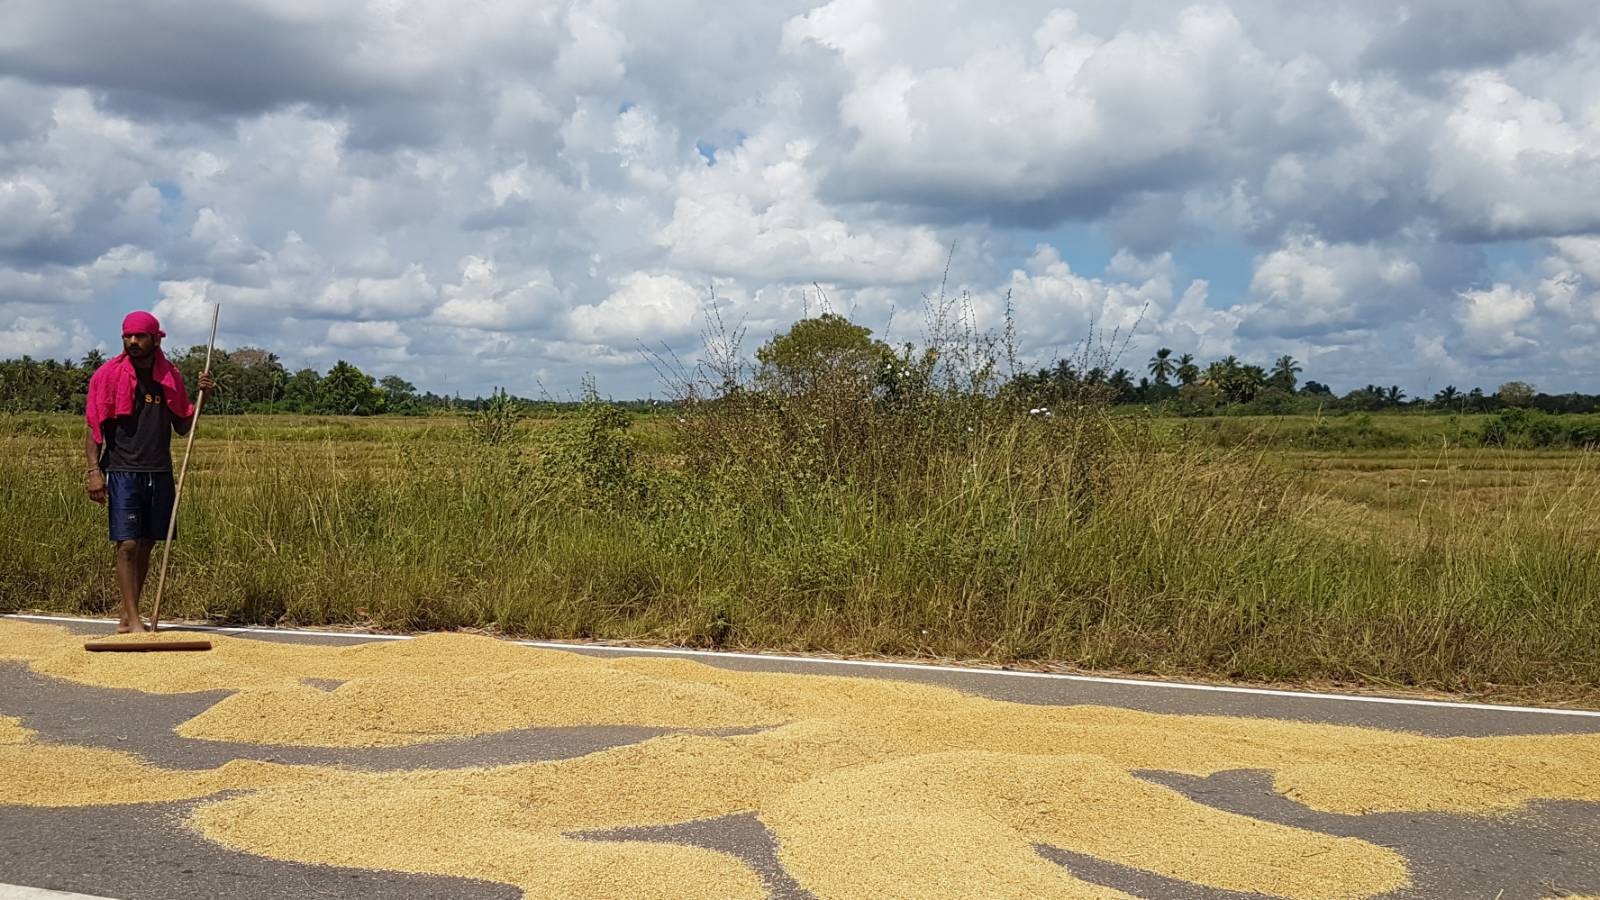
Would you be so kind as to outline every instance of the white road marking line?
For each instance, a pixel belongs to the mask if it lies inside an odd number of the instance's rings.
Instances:
[[[18,885],[0,884],[0,900],[113,900],[109,898],[76,893],[64,892]]]
[[[1600,718],[1600,710],[1549,708],[1317,692],[1084,675],[870,660],[857,660],[687,649],[622,646],[526,640],[512,640],[512,644],[547,649],[689,656],[831,666],[881,668],[932,673],[951,673],[1051,680],[1120,686],[1278,697],[1309,700],[1324,700],[1497,712]],[[280,628],[185,625],[177,628],[225,634],[249,633],[377,640],[410,640],[415,636],[356,632],[333,632]],[[115,620],[42,615],[10,614],[3,617],[43,621],[107,624]]]

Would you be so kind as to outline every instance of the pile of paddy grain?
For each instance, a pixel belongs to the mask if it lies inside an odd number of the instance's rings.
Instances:
[[[730,736],[674,734],[573,759],[480,769],[379,773],[242,763],[196,772],[164,771],[117,751],[36,743],[17,720],[0,719],[0,801],[55,805],[173,800],[244,791],[198,809],[193,823],[206,836],[236,849],[292,860],[482,878],[520,885],[533,896],[581,892],[760,894],[749,868],[709,850],[637,842],[576,840],[581,831],[755,814],[778,836],[781,859],[802,885],[820,896],[1107,896],[1034,852],[1041,843],[1219,889],[1302,897],[1373,895],[1405,884],[1404,861],[1382,847],[1220,812],[1130,774],[1145,769],[1204,775],[1234,769],[1270,769],[1279,792],[1315,809],[1355,814],[1385,811],[1504,813],[1539,799],[1600,801],[1600,734],[1451,738],[1263,719],[1163,715],[1111,708],[1021,704],[968,695],[949,688],[887,680],[733,671],[679,659],[606,660],[458,634],[333,648],[222,637],[208,655],[86,654],[77,635],[0,621],[0,657],[26,659],[36,671],[79,683],[163,693],[203,690],[234,692],[179,728],[184,737],[334,747],[396,746],[532,726],[634,725],[683,730],[755,727],[759,733]],[[332,692],[313,688],[304,679],[337,681]]]
[[[32,738],[33,732],[23,727],[19,718],[0,715],[0,744],[23,744]]]
[[[328,747],[403,746],[448,738],[533,727],[624,725],[684,729],[745,728],[780,724],[781,716],[750,700],[713,686],[651,677],[606,668],[550,668],[447,679],[436,677],[371,677],[348,682],[330,692],[302,684],[286,683],[241,693],[225,699],[176,729],[181,736],[207,740]]]

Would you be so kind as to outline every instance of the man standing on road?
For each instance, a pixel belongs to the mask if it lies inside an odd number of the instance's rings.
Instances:
[[[88,433],[85,446],[88,497],[108,508],[110,540],[116,545],[116,574],[121,597],[120,633],[147,630],[138,608],[155,541],[165,539],[175,500],[170,448],[172,434],[186,435],[193,423],[194,409],[179,371],[160,350],[163,333],[154,315],[138,310],[125,317],[122,328],[123,353],[101,366],[90,378],[86,407]],[[209,372],[200,374],[199,389],[204,394],[216,389]]]

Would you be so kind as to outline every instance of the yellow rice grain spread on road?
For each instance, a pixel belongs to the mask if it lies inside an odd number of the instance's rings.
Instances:
[[[169,770],[151,766],[133,754],[101,748],[39,742],[27,739],[16,742],[0,742],[0,804],[59,807],[176,801],[208,796],[225,790],[256,789],[307,779],[309,770],[239,759],[210,770]]]
[[[0,744],[18,744],[27,742],[34,733],[22,726],[20,720],[14,717],[0,715]]]
[[[219,637],[205,654],[90,654],[64,629],[0,619],[0,659],[24,661],[37,673],[84,685],[163,693],[218,690],[232,692],[177,729],[184,737],[263,744],[353,748],[406,745],[535,726],[638,725],[678,730],[749,729],[736,735],[670,734],[570,759],[482,768],[386,772],[235,762],[208,771],[163,770],[129,753],[41,742],[13,719],[0,718],[0,803],[59,806],[203,799],[188,821],[200,835],[231,848],[286,860],[487,879],[517,885],[530,896],[761,896],[761,881],[745,863],[725,853],[659,842],[584,839],[583,832],[753,813],[773,832],[785,870],[817,897],[1119,897],[1078,878],[1034,850],[1044,844],[1216,889],[1295,897],[1371,897],[1408,884],[1405,861],[1388,848],[1222,812],[1131,774],[1148,769],[1202,776],[1237,769],[1268,770],[1280,794],[1314,809],[1351,814],[1396,811],[1495,814],[1544,799],[1600,802],[1600,735],[1452,738],[1262,719],[1164,715],[1101,707],[1032,705],[987,699],[947,688],[890,680],[732,671],[681,659],[592,657],[455,634],[336,648]],[[341,682],[332,692],[308,686],[302,678]]]
[[[213,644],[212,651],[180,654],[144,653],[84,653],[82,638],[57,627],[10,621],[0,623],[0,659],[25,659],[37,673],[89,685],[165,694],[217,690],[242,691],[306,678],[344,680],[371,677],[414,677],[422,679],[451,679],[555,667],[570,669],[604,665],[601,661],[570,653],[529,648],[484,637],[453,634],[429,635],[406,641],[387,641],[332,647],[206,635]],[[130,634],[107,640],[194,640],[195,634],[175,631],[151,635]]]
[[[438,677],[358,678],[330,692],[298,683],[276,685],[232,695],[177,729],[180,735],[200,739],[331,747],[396,746],[536,726],[629,725],[676,728],[739,727],[780,724],[780,719],[771,711],[720,688],[598,668],[554,668],[447,679]]]
[[[996,896],[989,889],[995,868],[1016,874],[1005,896],[1039,896],[1045,885],[1060,879],[1061,871],[1034,852],[1036,842],[1054,845],[1172,877],[1239,891],[1261,890],[1287,897],[1365,897],[1405,882],[1405,866],[1400,856],[1355,839],[1333,837],[1268,823],[1194,804],[1177,792],[1138,780],[1100,757],[1045,756],[960,752],[930,754],[846,770],[806,781],[763,809],[763,820],[786,838],[781,855],[787,869],[804,883],[830,896],[912,896],[925,880],[953,887],[960,896]],[[983,854],[950,854],[951,833],[987,842]]]

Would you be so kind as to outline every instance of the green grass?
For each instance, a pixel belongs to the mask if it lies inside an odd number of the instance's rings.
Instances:
[[[1517,410],[1508,414],[1360,413],[1325,416],[1228,416],[1154,419],[1155,432],[1170,439],[1224,446],[1266,446],[1294,450],[1345,450],[1426,449],[1485,445],[1484,437],[1509,422],[1512,431],[1501,443],[1527,449],[1558,447],[1577,449],[1600,442],[1600,415],[1548,415]],[[1547,433],[1529,430],[1532,423],[1542,423]]]
[[[779,441],[769,422],[675,424],[657,417],[628,430],[612,419],[525,420],[505,446],[479,446],[462,419],[218,418],[203,425],[184,501],[166,610],[175,616],[237,623],[362,625],[387,629],[486,628],[539,637],[627,639],[728,647],[1054,663],[1159,674],[1422,687],[1520,697],[1593,699],[1600,672],[1600,535],[1589,511],[1600,508],[1594,453],[1439,447],[1335,451],[1221,445],[1169,421],[980,419],[971,434],[920,445],[918,433],[866,432],[849,455],[803,427]],[[103,510],[82,495],[79,425],[64,415],[25,427],[0,419],[0,530],[0,608],[103,614],[115,604]]]

